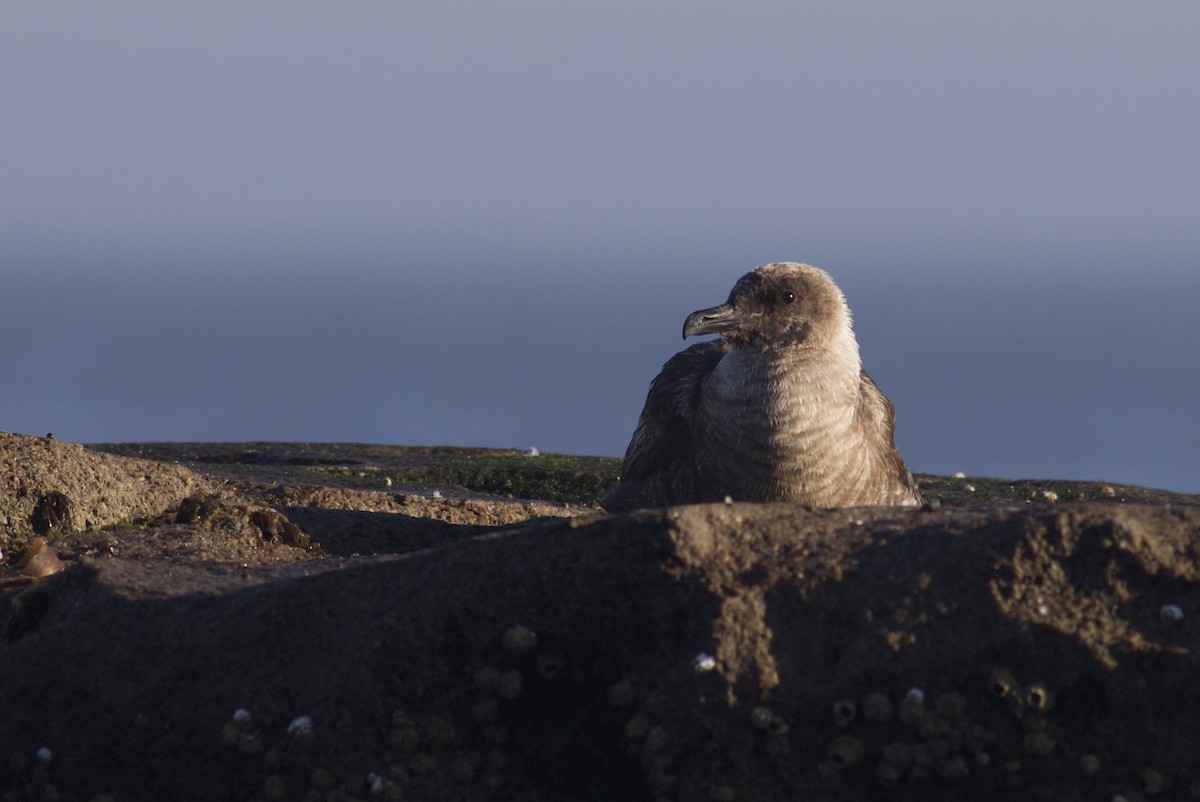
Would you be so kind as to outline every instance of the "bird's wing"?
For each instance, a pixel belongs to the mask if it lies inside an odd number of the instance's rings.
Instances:
[[[636,428],[625,454],[619,483],[604,500],[604,507],[611,511],[688,502],[694,494],[695,468],[692,424],[703,381],[731,347],[725,340],[714,340],[693,345],[669,359],[652,383]]]
[[[894,443],[895,417],[894,406],[864,369],[860,372],[860,393],[858,415],[863,427],[866,440],[871,446],[870,452],[877,456],[876,470],[880,476],[901,491],[900,495],[904,496],[904,490],[910,492],[913,500],[919,500],[915,482]]]

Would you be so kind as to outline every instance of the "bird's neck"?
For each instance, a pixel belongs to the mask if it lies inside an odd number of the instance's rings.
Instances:
[[[779,410],[780,405],[818,405],[826,408],[857,405],[861,367],[857,343],[848,327],[820,345],[802,344],[785,347],[759,347],[735,345],[716,367],[710,385],[718,400],[737,405],[741,402],[762,406],[767,415]]]

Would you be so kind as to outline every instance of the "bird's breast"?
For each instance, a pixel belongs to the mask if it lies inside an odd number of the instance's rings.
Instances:
[[[823,370],[821,365],[765,364],[743,359],[730,359],[732,352],[718,366],[704,387],[696,421],[696,454],[698,471],[708,485],[742,500],[791,500],[823,506],[838,494],[838,486],[857,470],[852,462],[861,437],[856,428],[857,370],[850,382],[844,370]]]

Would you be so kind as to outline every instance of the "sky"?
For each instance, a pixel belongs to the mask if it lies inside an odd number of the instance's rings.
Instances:
[[[913,470],[998,476],[1103,479],[1200,493],[1199,359],[1200,230],[1200,3],[1154,3],[490,3],[10,3],[0,18],[0,428],[78,440],[308,440],[506,446],[575,453],[622,454],[653,374],[676,349],[684,316],[724,299],[737,277],[760,263],[788,259],[825,267],[848,295],[866,367],[897,406],[897,441]]]

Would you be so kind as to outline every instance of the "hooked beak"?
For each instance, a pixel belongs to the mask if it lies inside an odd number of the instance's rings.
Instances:
[[[697,311],[688,316],[684,323],[683,330],[683,337],[724,332],[736,327],[750,318],[750,314],[737,311],[731,304],[728,303]]]

